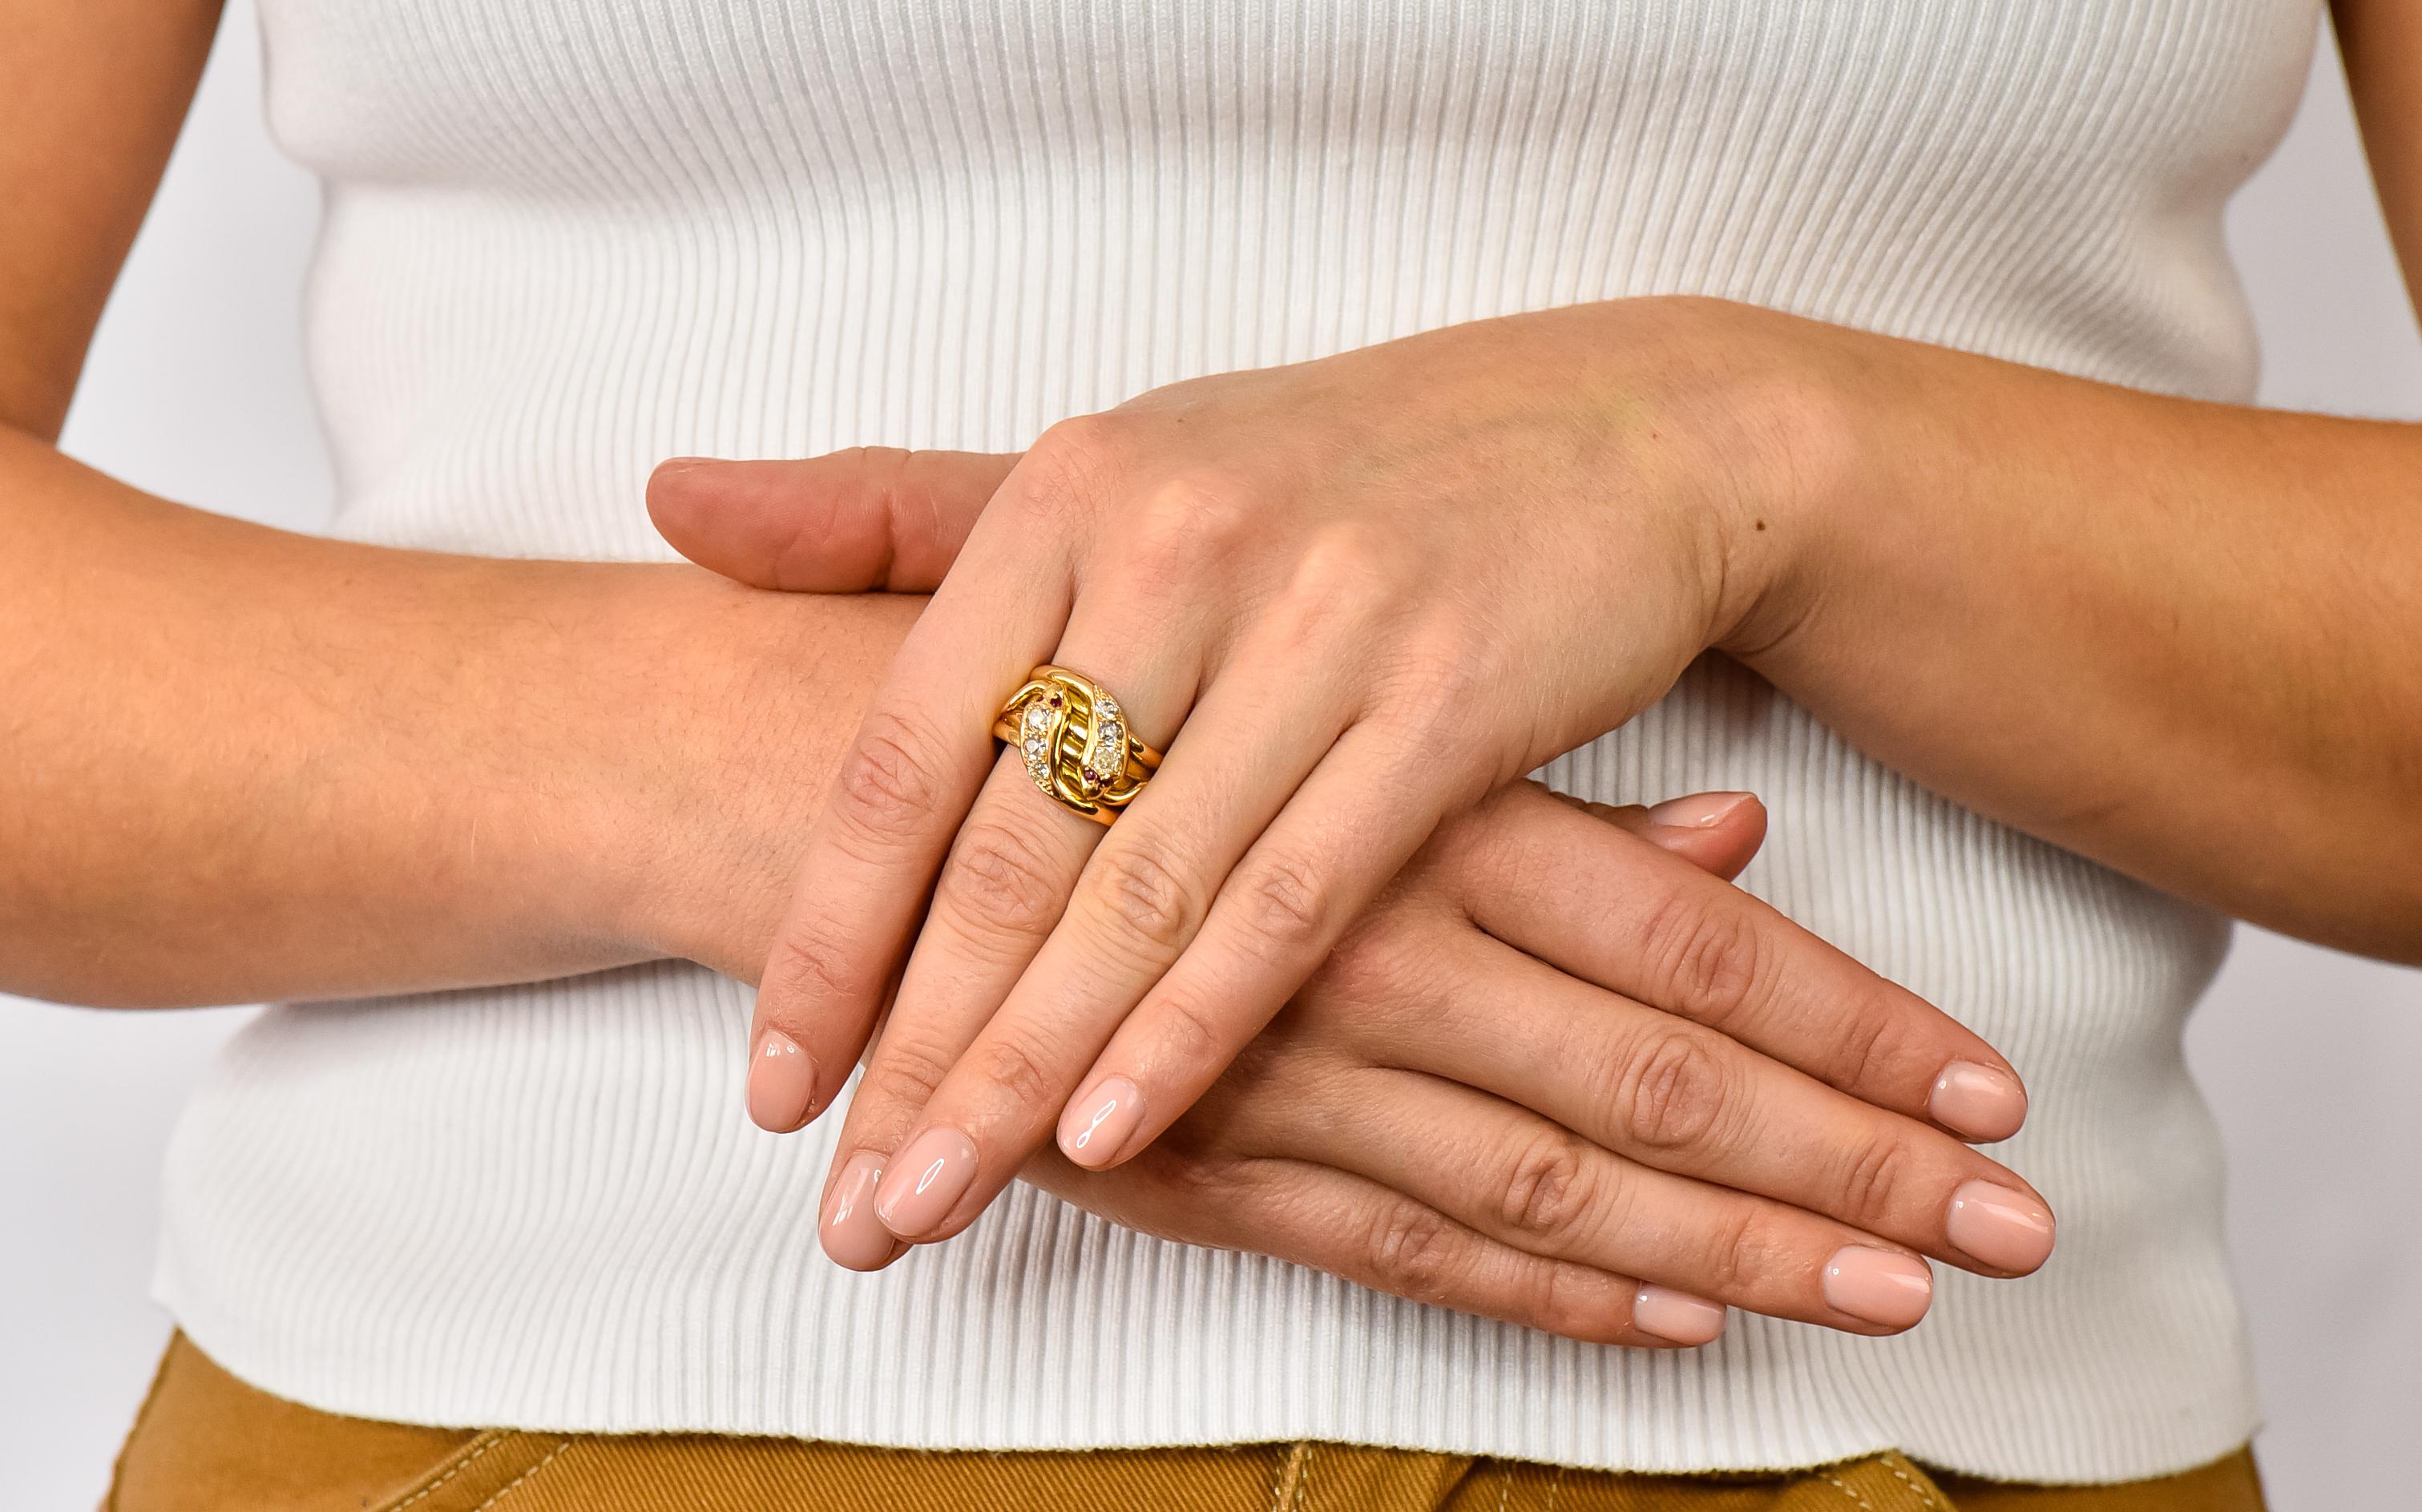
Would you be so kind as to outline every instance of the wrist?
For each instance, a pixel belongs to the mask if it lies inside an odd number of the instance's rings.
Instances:
[[[1708,646],[1750,663],[1794,635],[1814,606],[1833,536],[1843,527],[1859,495],[1860,442],[1871,429],[1855,412],[1861,385],[1856,333],[1756,306],[1696,298],[1673,301],[1685,314],[1697,384],[1693,443],[1683,461],[1700,480],[1691,496],[1707,520]]]
[[[795,595],[744,587],[698,569],[651,569],[627,627],[617,632],[614,658],[627,668],[630,726],[614,780],[621,795],[599,896],[616,932],[645,957],[687,959],[744,980],[754,981],[786,908],[809,826],[879,678],[924,600],[908,595]]]

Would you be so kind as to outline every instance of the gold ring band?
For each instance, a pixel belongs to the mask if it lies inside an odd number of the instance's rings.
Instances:
[[[1163,755],[1134,736],[1116,699],[1101,685],[1062,666],[1038,665],[1005,703],[991,730],[995,738],[1017,746],[1030,777],[1042,793],[1071,811],[1106,825],[1144,788]]]

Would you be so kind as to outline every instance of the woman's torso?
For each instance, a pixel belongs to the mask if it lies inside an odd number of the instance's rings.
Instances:
[[[2309,0],[1701,0],[1591,4],[747,3],[739,0],[264,0],[275,132],[330,185],[307,334],[342,490],[339,529],[360,538],[507,554],[662,558],[639,502],[646,470],[666,454],[803,454],[857,443],[1013,449],[1052,421],[1194,373],[1282,362],[1502,311],[1658,291],[1714,293],[2148,388],[2235,400],[2253,391],[2254,342],[2220,237],[2220,205],[2282,132],[2303,84],[2317,14]],[[241,1037],[190,1111],[172,1155],[162,1290],[191,1334],[239,1373],[305,1402],[375,1417],[570,1428],[712,1428],[965,1447],[1339,1439],[1627,1469],[1783,1465],[1897,1446],[1949,1466],[2024,1479],[2117,1478],[2178,1469],[2233,1448],[2252,1426],[2242,1339],[2219,1243],[2217,1141],[2179,1061],[2179,1024],[2225,945],[2223,921],[1975,817],[1877,767],[1745,673],[1706,662],[1650,714],[1549,768],[1559,786],[1616,802],[1715,787],[1760,791],[1775,826],[1747,883],[1832,941],[1977,1027],[2028,1074],[2036,1112],[2006,1155],[2062,1212],[2063,1248],[2038,1277],[2005,1284],[1943,1272],[1935,1315],[1910,1336],[1879,1342],[1747,1317],[1708,1350],[1654,1357],[1573,1344],[1387,1299],[1258,1257],[1195,1251],[1124,1232],[1022,1189],[964,1239],[864,1278],[827,1266],[812,1233],[827,1131],[766,1137],[739,1115],[746,992],[681,965],[406,1002],[274,1009]]]

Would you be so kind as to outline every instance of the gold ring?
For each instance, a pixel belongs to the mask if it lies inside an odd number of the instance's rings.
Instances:
[[[1065,668],[1047,664],[1036,667],[1005,703],[991,731],[997,739],[1018,746],[1028,773],[1039,790],[1067,809],[1106,825],[1140,792],[1162,759],[1162,754],[1133,736],[1116,699],[1098,683]]]

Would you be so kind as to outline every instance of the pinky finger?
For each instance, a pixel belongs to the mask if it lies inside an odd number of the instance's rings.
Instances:
[[[1727,1317],[1723,1307],[1678,1291],[1514,1248],[1378,1182],[1326,1165],[1277,1157],[1224,1161],[1207,1176],[1198,1160],[1155,1146],[1110,1172],[1091,1172],[1047,1150],[1022,1173],[1027,1179],[1123,1224],[1183,1242],[1254,1252],[1325,1271],[1377,1291],[1592,1343],[1655,1348],[1696,1348],[1720,1336]]]

